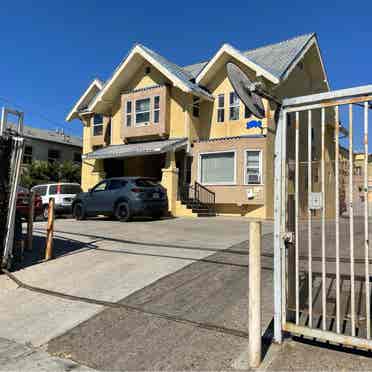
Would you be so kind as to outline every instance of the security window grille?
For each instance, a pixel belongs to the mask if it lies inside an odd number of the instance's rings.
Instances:
[[[59,161],[60,157],[60,152],[59,150],[49,149],[48,152],[48,161],[51,163],[55,163],[53,162]]]
[[[224,110],[225,103],[225,99],[224,94],[219,94],[218,97],[217,117],[217,122],[224,122],[225,116],[225,108]]]
[[[127,101],[126,104],[126,125],[127,127],[131,127],[132,123],[132,101]]]
[[[261,151],[256,151],[248,150],[250,151],[246,151],[246,184],[260,184],[262,183],[261,158]]]
[[[32,162],[32,158],[33,150],[32,146],[25,146],[25,148],[23,158],[23,163],[26,164],[30,164]]]
[[[198,97],[194,97],[193,100],[193,116],[195,117],[199,117],[200,113],[200,99]]]
[[[153,118],[154,123],[159,123],[160,115],[160,96],[155,96],[154,99],[154,120]]]
[[[200,180],[202,184],[235,184],[235,152],[223,152],[221,153],[208,153],[200,155]]]
[[[95,114],[93,118],[93,135],[95,136],[99,136],[103,134],[103,115],[99,114]]]
[[[150,121],[150,98],[145,98],[147,99],[141,99],[136,101],[135,105],[136,115],[136,126],[141,126],[148,125]]]
[[[234,92],[230,92],[230,99],[229,104],[230,102],[229,108],[230,106],[229,112],[229,116],[230,120],[239,120],[239,99],[236,93]]]

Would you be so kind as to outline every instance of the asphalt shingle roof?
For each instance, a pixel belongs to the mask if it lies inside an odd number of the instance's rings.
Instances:
[[[279,79],[283,76],[293,61],[301,52],[311,38],[316,34],[311,33],[309,34],[301,35],[288,40],[254,49],[246,51],[242,51],[241,53],[250,59],[250,60],[266,70]],[[195,78],[206,65],[208,61],[203,62],[183,67],[184,70]]]
[[[187,71],[183,69],[179,66],[169,61],[165,58],[159,54],[148,48],[142,45],[138,45],[160,64],[182,81],[185,85],[195,92],[212,97],[209,93],[198,85],[192,82],[193,76]]]

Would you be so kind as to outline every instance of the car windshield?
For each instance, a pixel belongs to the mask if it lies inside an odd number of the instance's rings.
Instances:
[[[158,183],[156,181],[149,179],[136,179],[135,181],[135,185],[139,187],[153,187],[158,186]]]

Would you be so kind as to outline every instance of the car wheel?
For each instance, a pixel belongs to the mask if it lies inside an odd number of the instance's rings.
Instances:
[[[73,217],[77,220],[84,220],[86,216],[85,215],[84,208],[82,204],[83,203],[78,203],[74,205],[73,210]]]
[[[43,207],[42,219],[45,221],[49,220],[48,219],[48,215],[49,209],[48,205],[47,205]]]
[[[121,222],[125,222],[129,221],[131,216],[130,214],[130,210],[128,204],[125,202],[121,202],[116,206],[115,213],[115,217]]]

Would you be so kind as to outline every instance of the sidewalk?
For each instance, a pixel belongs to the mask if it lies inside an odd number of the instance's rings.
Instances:
[[[77,372],[87,371],[94,371],[94,370],[76,363],[70,360],[52,356],[43,350],[34,348],[30,346],[24,345],[4,338],[0,338],[0,371],[18,371],[22,370],[27,371],[69,371],[73,370]]]
[[[272,344],[269,351],[262,364],[260,370],[265,371],[348,371],[356,370],[361,371],[372,371],[372,353],[362,352],[358,356],[358,351],[350,349],[344,349],[340,351],[335,347],[327,347],[310,344],[292,340],[288,340],[281,345]]]

